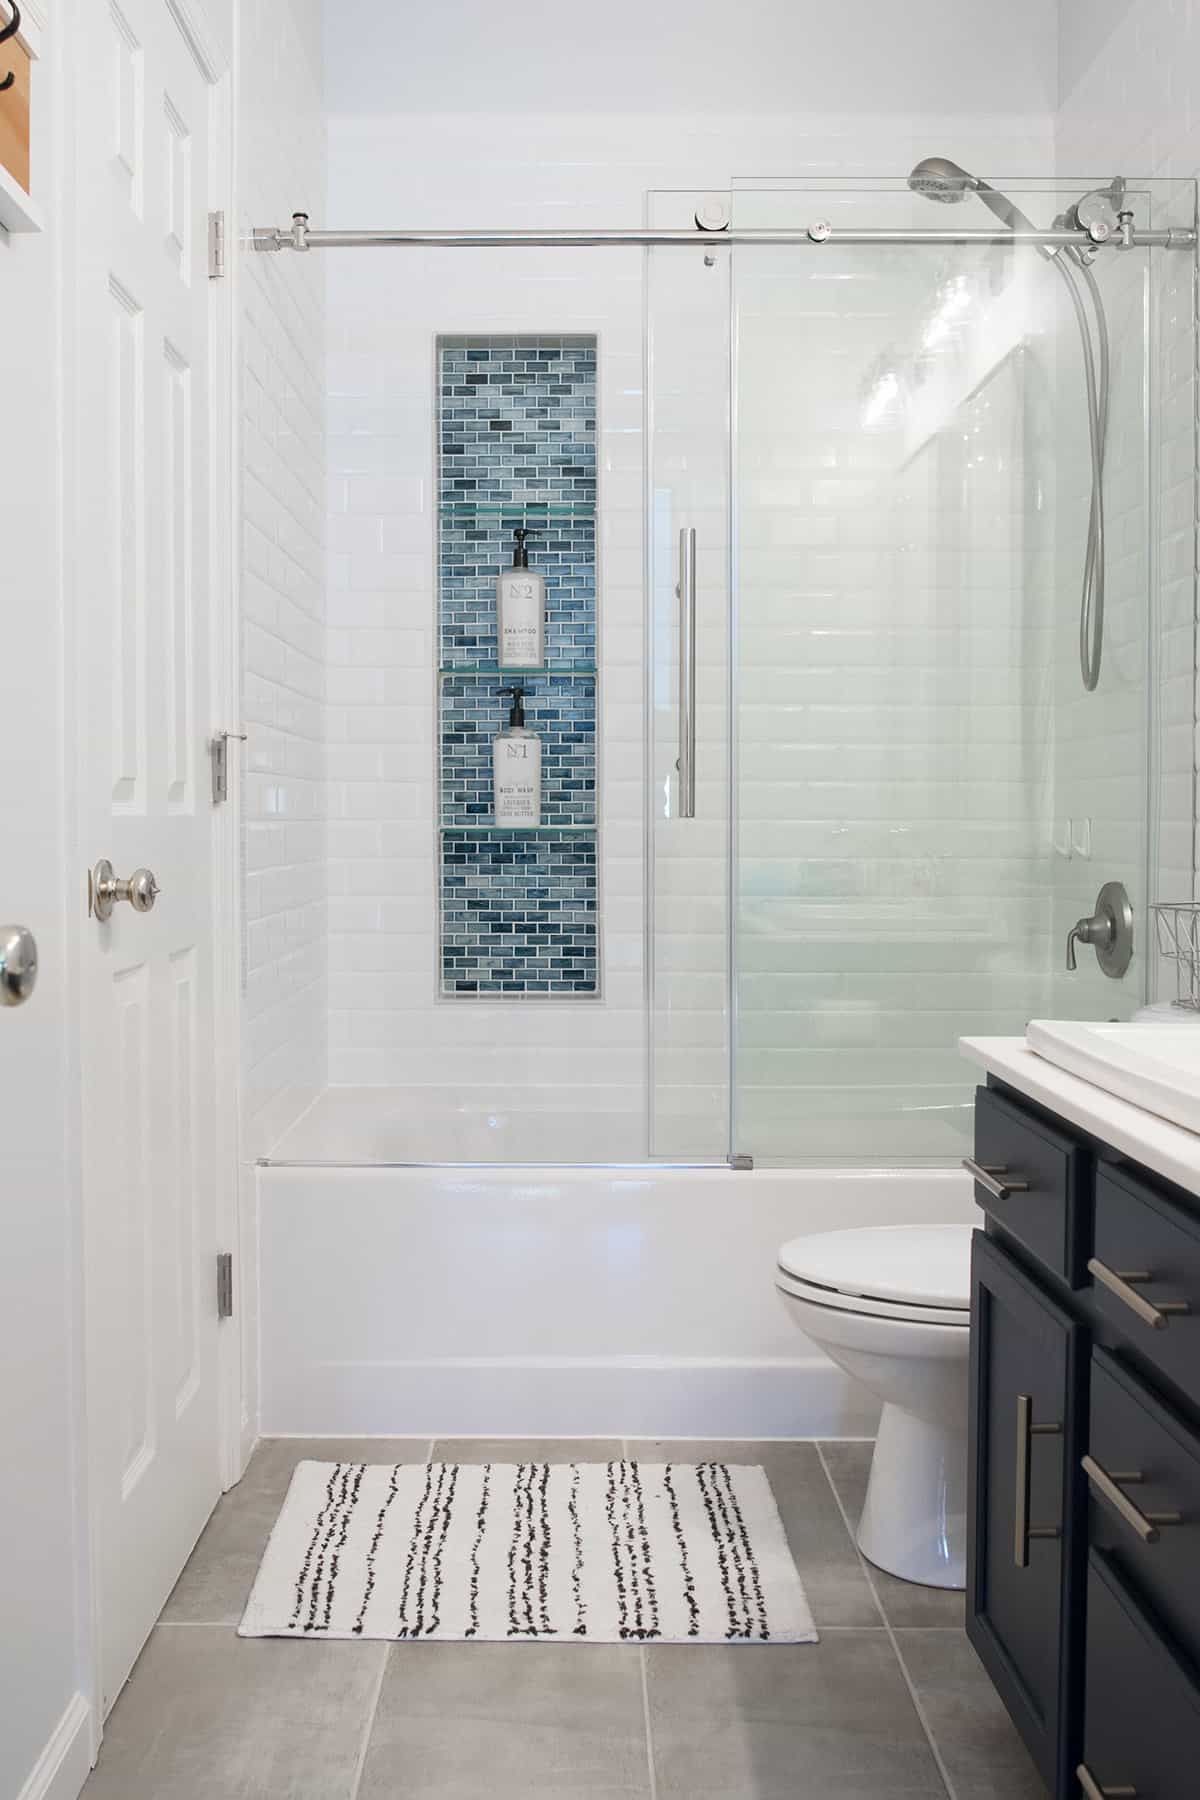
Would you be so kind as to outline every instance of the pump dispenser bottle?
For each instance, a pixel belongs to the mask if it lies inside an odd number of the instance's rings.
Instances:
[[[525,726],[523,688],[517,686],[500,692],[512,696],[508,727],[496,735],[493,744],[494,785],[494,811],[496,824],[518,827],[537,827],[541,821],[541,739]]]
[[[527,529],[517,528],[514,532],[513,564],[497,578],[497,612],[498,666],[502,669],[531,669],[543,667],[544,661],[545,583],[540,573],[529,569],[527,539],[530,534]]]

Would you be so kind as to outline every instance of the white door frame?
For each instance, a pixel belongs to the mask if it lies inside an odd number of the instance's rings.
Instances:
[[[225,276],[209,282],[211,498],[210,516],[211,692],[202,698],[209,732],[238,729],[240,638],[236,417],[234,78],[231,50],[212,29],[201,0],[158,0],[177,27],[210,90],[210,159],[206,177],[209,209],[225,214],[227,251]],[[237,780],[230,782],[230,799],[211,811],[215,965],[213,982],[217,1142],[217,1226],[219,1246],[235,1252],[235,1316],[218,1333],[220,1484],[227,1489],[239,1479],[254,1441],[254,1420],[246,1417],[244,1368],[237,1317],[241,1264],[240,1129],[240,792]],[[98,78],[96,71],[81,67],[76,8],[94,0],[75,0],[55,11],[61,37],[64,121],[62,208],[58,227],[62,305],[62,426],[69,433],[75,426],[80,388],[77,342],[77,195],[69,176],[76,148],[72,101],[79,82]],[[94,1480],[94,1445],[85,1379],[80,1397],[77,1500],[79,1532],[88,1563],[80,1597],[88,1610],[82,1637],[88,1643],[91,1757],[98,1755],[103,1726]],[[78,773],[87,750],[78,722],[85,715],[77,700],[83,673],[78,658],[78,622],[87,599],[86,575],[73,559],[73,524],[79,504],[67,456],[63,474],[64,683],[66,695],[64,768]],[[94,846],[82,840],[76,782],[66,797],[65,841],[71,850],[67,907],[85,906],[85,872]],[[78,934],[68,931],[69,983],[74,1013],[71,1075],[74,1105],[75,1191],[79,1204],[80,980]],[[82,1282],[83,1348],[88,1355],[88,1295]]]

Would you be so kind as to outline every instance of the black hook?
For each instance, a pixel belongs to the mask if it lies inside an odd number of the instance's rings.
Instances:
[[[0,44],[16,36],[20,29],[21,23],[21,15],[16,0],[8,0],[12,13],[12,19],[8,25],[0,29]],[[0,92],[6,91],[14,85],[16,78],[14,72],[10,71],[0,82]]]

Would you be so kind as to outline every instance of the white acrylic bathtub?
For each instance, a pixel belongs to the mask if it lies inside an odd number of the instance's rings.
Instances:
[[[776,1250],[790,1236],[844,1226],[976,1218],[969,1180],[957,1170],[876,1171],[626,1167],[262,1167],[258,1169],[261,1300],[261,1432],[270,1435],[554,1435],[784,1437],[871,1435],[878,1415],[872,1400],[795,1329],[773,1287]]]

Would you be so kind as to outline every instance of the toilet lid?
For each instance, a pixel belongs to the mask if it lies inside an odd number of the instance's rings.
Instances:
[[[974,1229],[970,1224],[910,1225],[843,1230],[795,1238],[779,1251],[779,1269],[807,1285],[850,1296],[881,1300],[896,1305],[932,1307],[950,1311],[969,1311],[971,1241]]]

